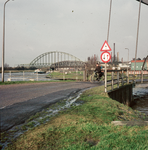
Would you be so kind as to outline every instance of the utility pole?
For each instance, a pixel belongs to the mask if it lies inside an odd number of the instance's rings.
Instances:
[[[4,63],[5,59],[4,61],[5,55],[5,7],[7,3],[8,2],[11,0],[7,0],[4,4],[4,8],[3,17],[3,42],[2,55],[2,82],[4,82]]]
[[[107,39],[107,43],[109,40],[109,34],[110,26],[111,12],[112,4],[112,0],[110,0],[110,6],[109,17],[108,26]],[[107,91],[107,63],[105,63],[105,94]]]
[[[135,57],[134,71],[134,77],[135,75],[136,63],[137,53],[138,45],[139,31],[140,18],[141,8],[141,4],[142,0],[140,0],[139,7],[139,11],[138,20],[137,33],[136,44]]]

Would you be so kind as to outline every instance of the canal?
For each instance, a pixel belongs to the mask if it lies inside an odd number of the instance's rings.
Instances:
[[[141,112],[146,114],[148,117],[148,84],[138,84],[138,86],[137,84],[135,88],[133,88],[134,101],[135,99],[136,104],[132,106],[132,109],[137,110]]]
[[[30,80],[39,81],[43,80],[41,81],[47,81],[52,79],[50,79],[45,77],[49,74],[34,74],[34,72],[27,72],[23,71],[25,72],[10,73],[5,73],[4,76],[4,81],[29,81]],[[0,74],[0,81],[1,79],[1,72]]]

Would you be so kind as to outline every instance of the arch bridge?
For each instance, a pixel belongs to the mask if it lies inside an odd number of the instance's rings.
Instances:
[[[47,52],[42,54],[38,56],[32,61],[31,62],[29,65],[31,67],[45,67],[58,68],[73,67],[84,67],[84,65],[85,63],[78,58],[68,53],[57,51],[50,51],[52,52]]]

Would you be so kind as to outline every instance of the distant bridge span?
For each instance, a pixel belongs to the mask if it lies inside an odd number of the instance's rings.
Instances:
[[[79,67],[83,67],[85,63],[78,58],[68,53],[57,51],[50,51],[52,52],[47,52],[42,54],[38,56],[32,61],[30,62],[29,66],[32,67],[30,66],[39,67],[51,67],[58,68],[71,67],[75,67],[75,66]]]

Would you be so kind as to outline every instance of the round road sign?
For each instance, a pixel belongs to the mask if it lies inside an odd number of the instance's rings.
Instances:
[[[111,54],[108,52],[104,52],[101,54],[101,58],[102,62],[106,63],[110,61],[111,57]]]

